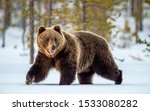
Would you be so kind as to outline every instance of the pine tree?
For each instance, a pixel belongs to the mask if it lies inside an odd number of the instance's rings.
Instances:
[[[72,18],[74,19],[76,27],[75,26],[76,30],[85,30],[85,29],[96,33],[104,37],[105,37],[108,41],[111,33],[111,28],[114,26],[107,20],[111,18],[112,18],[114,7],[114,6],[119,4],[123,1],[117,0],[92,0],[94,1],[86,0],[75,0],[74,3],[74,16]]]

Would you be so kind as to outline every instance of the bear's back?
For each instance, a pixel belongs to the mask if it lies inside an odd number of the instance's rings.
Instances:
[[[102,45],[107,45],[107,44],[106,40],[102,37],[92,32],[88,31],[79,31],[72,34],[75,35],[82,43],[87,44],[91,44],[96,46],[101,44]]]
[[[98,50],[99,51],[102,49],[100,48],[107,47],[107,43],[101,36],[97,35],[94,33],[87,31],[79,31],[72,34],[75,35],[76,38],[77,36],[77,40],[80,45],[81,51],[80,58],[79,67],[78,65],[79,72],[85,70],[92,64],[94,57]]]

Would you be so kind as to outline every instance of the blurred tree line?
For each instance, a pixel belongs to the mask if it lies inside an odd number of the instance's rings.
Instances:
[[[57,24],[61,25],[64,29],[68,31],[87,30],[94,32],[104,37],[105,37],[109,42],[112,29],[112,28],[116,27],[111,23],[111,21],[115,21],[116,18],[120,16],[122,9],[118,9],[114,8],[117,7],[122,3],[128,1],[120,0],[0,0],[0,9],[2,9],[4,13],[3,12],[3,17],[0,21],[1,22],[0,26],[0,30],[2,34],[2,47],[5,47],[5,34],[9,26],[15,26],[20,27],[24,30],[23,31],[21,39],[23,46],[24,50],[27,44],[30,49],[30,63],[32,63],[34,58],[34,36],[35,30],[37,30],[39,26],[43,26],[48,27]],[[142,20],[142,7],[143,2],[149,3],[149,0],[131,0],[131,6],[132,14],[135,18],[136,22],[136,31],[135,33],[137,41],[139,41],[138,36],[138,32],[142,30],[142,25],[143,27]],[[116,11],[114,14],[114,10]]]
[[[135,26],[136,24],[135,28],[135,32],[136,40],[137,43],[146,44],[147,46],[147,50],[150,51],[150,42],[146,41],[146,38],[145,40],[141,40],[139,37],[138,33],[139,31],[143,31],[143,22],[144,16],[143,11],[144,13],[143,8],[143,2],[144,0],[131,0],[131,4],[132,8],[131,6],[132,12],[132,16],[136,17],[135,18],[135,23],[136,21]],[[145,3],[149,4],[150,5],[150,0],[145,0]],[[150,6],[149,9],[148,10],[150,9]],[[149,36],[150,38],[150,35]]]

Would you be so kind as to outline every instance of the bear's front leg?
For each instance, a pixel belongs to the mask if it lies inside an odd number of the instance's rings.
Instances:
[[[43,54],[39,52],[38,53],[38,54],[34,63],[29,70],[26,76],[26,84],[29,85],[33,83],[34,82],[36,83],[41,81],[45,79],[46,78],[51,67],[53,66],[52,61],[52,60]]]
[[[77,67],[76,62],[77,61],[73,60],[64,59],[64,60],[59,62],[61,63],[60,66],[60,73],[61,73],[59,85],[68,85],[73,84],[71,83],[75,80],[76,68]]]
[[[67,69],[69,68],[66,69],[61,71],[61,75],[59,85],[68,85],[72,84],[72,83],[75,79],[75,73],[76,75],[75,71],[70,71],[74,69]]]

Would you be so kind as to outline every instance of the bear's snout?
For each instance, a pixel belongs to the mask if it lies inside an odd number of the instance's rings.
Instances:
[[[52,54],[55,53],[56,47],[57,46],[53,45],[50,50],[51,55]]]
[[[54,44],[51,49],[53,52],[56,48],[56,46]]]

